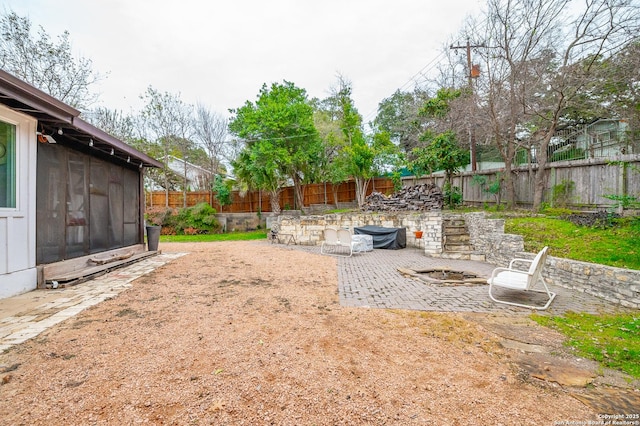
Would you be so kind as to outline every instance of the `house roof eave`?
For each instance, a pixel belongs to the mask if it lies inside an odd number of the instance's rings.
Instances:
[[[59,129],[65,134],[69,135],[73,142],[82,145],[89,146],[106,151],[113,151],[113,155],[123,161],[136,161],[142,167],[150,167],[163,168],[162,163],[130,146],[80,118],[80,111],[51,96],[46,93],[8,73],[0,69],[0,103],[14,110],[36,118],[39,123],[40,131],[48,130],[50,132]]]
[[[0,80],[2,96],[5,98],[12,98],[30,108],[14,108],[29,115],[33,115],[38,113],[45,114],[57,120],[67,123],[71,123],[74,117],[80,116],[80,111],[58,100],[44,92],[10,74],[3,70],[0,70]]]

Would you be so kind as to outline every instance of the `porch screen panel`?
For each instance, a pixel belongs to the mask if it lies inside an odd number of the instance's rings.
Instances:
[[[92,157],[90,180],[91,180],[90,193],[91,212],[90,217],[90,251],[93,253],[104,251],[109,248],[109,165],[105,162]]]
[[[67,199],[66,203],[67,207],[66,218],[66,258],[73,258],[85,255],[89,252],[89,219],[88,215],[89,207],[88,180],[88,159],[85,155],[69,152],[67,164]]]
[[[46,264],[123,247],[139,243],[143,239],[140,232],[139,175],[137,170],[129,169],[66,147],[61,143],[56,144],[38,144],[37,194],[36,198],[37,222],[36,240],[37,246],[37,264]]]
[[[56,262],[65,258],[66,187],[66,151],[54,145],[44,144],[38,144],[37,153],[38,160],[36,210],[37,225],[36,230],[37,264]]]
[[[124,209],[123,168],[114,165],[110,165],[109,190],[109,214],[110,248],[124,247]]]
[[[124,245],[131,245],[139,243],[140,241],[138,237],[139,231],[139,222],[140,218],[139,211],[140,205],[139,194],[140,184],[139,179],[140,173],[126,169],[124,169],[124,200],[125,200],[123,213],[124,217]]]

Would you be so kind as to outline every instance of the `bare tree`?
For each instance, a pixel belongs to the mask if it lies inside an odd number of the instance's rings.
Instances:
[[[523,105],[529,91],[538,91],[540,83],[528,73],[531,62],[541,57],[549,50],[559,23],[558,17],[570,0],[489,0],[485,39],[489,47],[480,52],[484,60],[484,76],[478,80],[477,92],[480,99],[479,109],[487,119],[489,131],[485,130],[492,142],[497,147],[505,165],[504,180],[505,198],[508,208],[515,204],[515,189],[512,170],[515,164],[517,151],[523,148],[520,143],[522,136],[526,134],[526,117]]]
[[[91,86],[103,77],[92,70],[92,61],[82,57],[74,57],[71,52],[71,44],[67,30],[59,36],[57,42],[53,42],[43,28],[39,26],[36,37],[32,33],[32,28],[30,20],[19,16],[14,12],[9,12],[0,18],[0,68],[44,91],[50,95],[80,110],[86,109],[97,100],[97,94],[91,92]]]
[[[187,142],[192,135],[193,119],[193,107],[181,100],[179,94],[161,93],[150,86],[142,97],[147,102],[142,113],[148,135],[147,140],[154,140],[161,147],[164,162],[165,194],[165,205],[168,206],[169,177],[168,165],[169,157],[173,152],[178,151],[183,154],[184,173],[183,196],[183,206],[186,207],[187,177],[187,171],[186,152],[189,147]]]
[[[548,86],[546,102],[532,102],[531,98],[537,94],[529,92],[522,98],[530,100],[525,105],[525,112],[542,130],[537,139],[533,141],[536,147],[538,167],[536,174],[533,208],[538,210],[543,200],[546,177],[545,168],[548,158],[548,147],[567,107],[573,103],[585,87],[592,81],[599,59],[616,53],[624,46],[637,37],[640,27],[640,6],[636,1],[630,0],[609,1],[605,0],[590,0],[585,3],[585,8],[576,16],[562,36],[553,39],[562,41],[553,51],[558,59],[558,68],[549,77],[540,66],[536,70],[541,81]]]
[[[227,140],[228,132],[228,122],[225,117],[210,110],[202,104],[197,104],[195,111],[196,116],[195,118],[194,129],[196,140],[206,151],[209,160],[208,169],[211,174],[207,186],[211,190],[214,175],[220,173],[221,167],[221,160],[229,150],[226,147],[230,144]]]
[[[83,114],[84,118],[90,123],[117,138],[127,142],[133,144],[138,134],[137,120],[134,116],[126,114],[120,110],[114,110],[100,107],[91,110]]]
[[[543,199],[546,173],[547,151],[549,144],[568,108],[574,105],[579,95],[589,83],[592,89],[594,66],[603,55],[609,55],[628,43],[638,34],[638,4],[632,0],[587,0],[582,7],[573,7],[571,0],[489,0],[486,24],[465,29],[464,34],[474,34],[486,43],[486,48],[478,50],[483,59],[483,73],[477,83],[478,107],[485,122],[484,133],[498,149],[505,164],[504,183],[507,206],[515,204],[515,189],[512,171],[519,153],[535,156],[537,164],[533,207],[538,210]]]

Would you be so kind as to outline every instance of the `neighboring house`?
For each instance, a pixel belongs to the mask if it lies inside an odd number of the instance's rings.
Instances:
[[[626,120],[610,119],[599,119],[591,123],[582,126],[559,129],[549,145],[549,159],[554,160],[563,160],[589,158],[605,158],[619,155],[639,153],[638,147],[633,144],[629,137],[630,129]]]
[[[170,155],[165,159],[167,165],[175,174],[179,175],[181,179],[180,184],[183,185],[185,176],[186,174],[187,184],[187,189],[191,191],[207,191],[211,189],[209,185],[213,180],[214,174],[203,168],[171,155]]]
[[[147,167],[163,167],[160,162],[140,152],[79,118],[80,112],[0,69],[0,299],[32,290],[58,275],[70,277],[74,271],[95,267],[97,256],[127,257],[144,251],[144,211],[143,170]]]
[[[610,119],[598,119],[589,124],[577,126],[568,126],[557,130],[551,140],[547,149],[549,162],[568,160],[577,160],[589,158],[608,158],[626,154],[640,154],[640,143],[631,139],[630,134],[630,128],[626,120]],[[525,164],[529,160],[537,164],[537,148],[532,147],[528,156],[525,150],[519,150],[516,156],[516,160],[519,165]],[[500,168],[504,168],[504,162],[497,161],[495,153],[492,153],[493,161],[478,162],[477,170],[486,170]],[[531,135],[523,132],[517,139],[522,146]],[[470,165],[461,171],[471,171]]]

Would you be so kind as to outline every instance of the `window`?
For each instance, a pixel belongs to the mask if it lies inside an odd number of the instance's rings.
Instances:
[[[16,127],[15,125],[0,121],[0,208],[16,208],[16,157],[15,153],[16,141]]]

